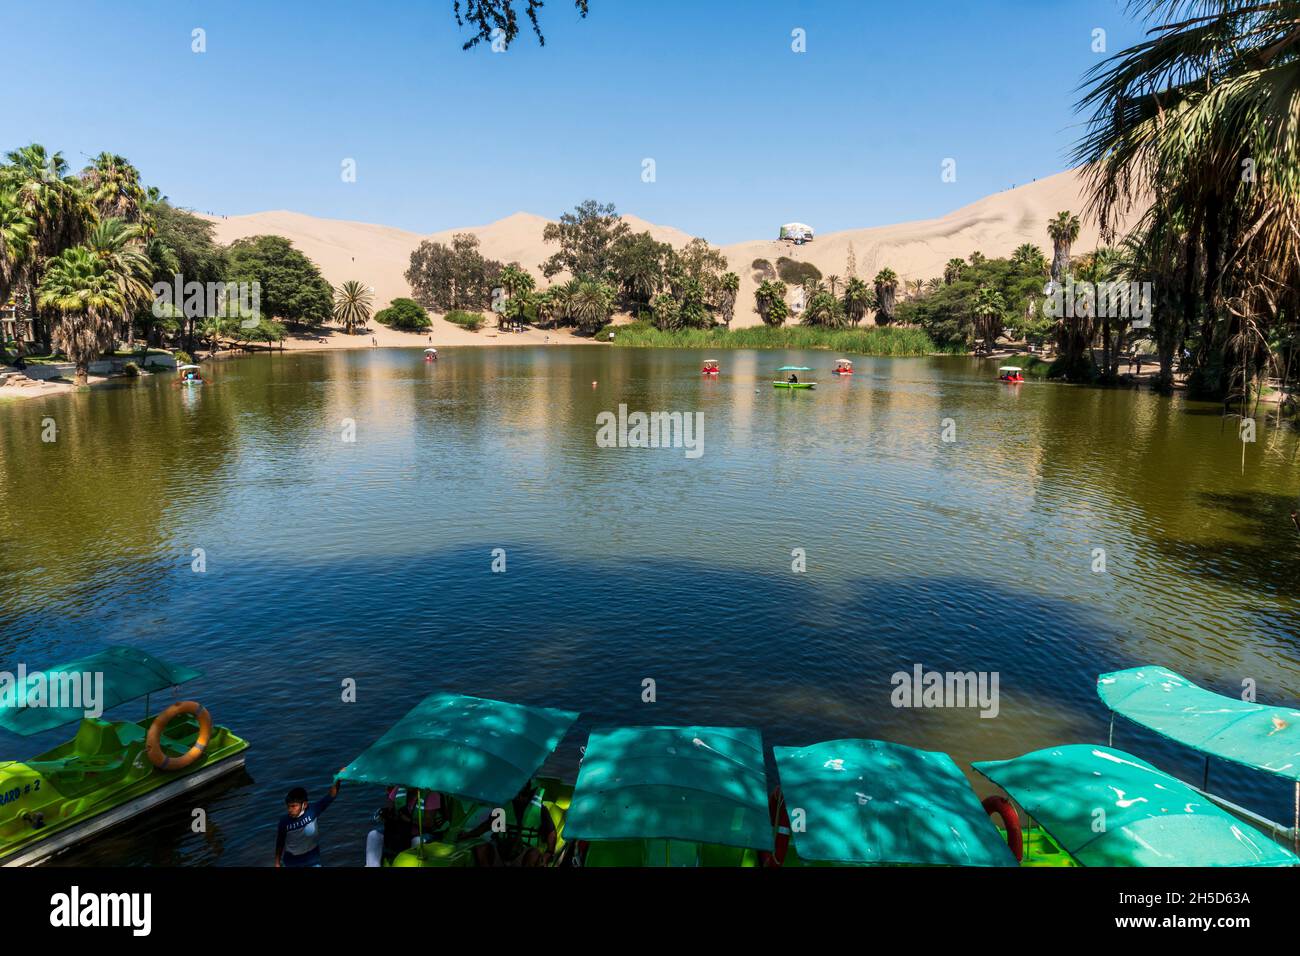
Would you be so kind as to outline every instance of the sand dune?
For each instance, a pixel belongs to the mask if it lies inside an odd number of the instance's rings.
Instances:
[[[1082,216],[1085,205],[1079,173],[1068,171],[982,199],[937,219],[818,235],[815,242],[799,247],[773,239],[749,241],[723,247],[732,269],[742,277],[735,326],[754,325],[760,320],[753,310],[753,259],[786,257],[815,264],[826,275],[847,276],[847,254],[852,243],[858,276],[869,281],[881,268],[890,267],[904,280],[940,276],[947,260],[980,251],[991,257],[1005,256],[1022,243],[1036,243],[1050,256],[1047,221],[1059,211],[1068,209]],[[455,232],[470,232],[479,238],[483,255],[505,262],[518,261],[545,285],[539,266],[557,247],[542,240],[546,219],[523,211],[487,225],[444,230],[427,236],[381,225],[323,219],[282,210],[212,220],[218,241],[224,243],[256,234],[282,235],[318,264],[331,283],[357,278],[374,288],[377,308],[411,292],[403,276],[411,253],[424,238],[448,243]],[[687,233],[624,214],[633,231],[649,230],[656,239],[680,247],[691,239]],[[435,344],[458,344],[484,340],[484,335],[465,332],[438,319],[434,337]],[[1084,220],[1075,253],[1094,248],[1100,238],[1096,221]]]

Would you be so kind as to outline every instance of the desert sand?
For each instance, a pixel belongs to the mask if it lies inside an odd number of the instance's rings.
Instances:
[[[856,260],[856,274],[869,282],[886,265],[904,282],[941,276],[947,260],[979,251],[992,258],[1007,255],[1023,242],[1038,245],[1050,259],[1052,248],[1046,224],[1058,211],[1071,210],[1082,219],[1081,235],[1073,247],[1076,255],[1099,244],[1099,224],[1085,215],[1082,182],[1078,171],[1069,171],[993,195],[937,219],[823,234],[802,247],[770,238],[721,247],[732,269],[742,278],[733,328],[759,324],[754,307],[755,276],[751,264],[757,257],[773,261],[780,256],[813,263],[825,274],[848,278],[847,257],[851,243]],[[411,295],[404,277],[411,253],[424,238],[449,243],[453,234],[466,231],[478,237],[483,255],[504,262],[517,261],[534,275],[540,288],[546,285],[539,266],[557,247],[542,240],[546,219],[523,211],[487,225],[449,229],[426,235],[374,224],[324,219],[287,211],[275,211],[213,219],[216,239],[223,243],[258,234],[283,235],[318,265],[332,285],[354,278],[373,288],[376,312],[397,297]],[[429,334],[401,333],[372,323],[373,342],[379,346],[536,344],[586,341],[561,332],[533,330],[518,334],[497,333],[491,329],[470,333],[437,317]],[[371,335],[347,336],[331,331],[321,341],[314,337],[295,338],[285,343],[288,348],[343,348],[372,346]],[[656,239],[681,247],[691,240],[686,232],[623,214],[633,231],[649,230]]]

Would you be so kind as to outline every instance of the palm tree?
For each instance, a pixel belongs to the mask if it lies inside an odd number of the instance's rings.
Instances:
[[[843,300],[844,309],[848,319],[856,326],[863,318],[868,310],[874,306],[871,288],[862,280],[856,277],[851,277],[846,284]]]
[[[581,280],[578,285],[573,298],[573,317],[578,328],[583,331],[596,332],[606,323],[612,314],[616,300],[616,291],[605,283],[598,280]]]
[[[105,265],[109,272],[115,276],[122,292],[123,312],[119,317],[119,337],[126,336],[129,348],[134,346],[134,312],[151,298],[153,266],[145,252],[140,229],[117,218],[111,218],[95,224],[88,234],[85,244]]]
[[[535,295],[534,302],[537,326],[545,326],[553,321],[556,314],[556,290],[549,288]]]
[[[832,296],[836,296],[838,293],[838,286],[841,278],[837,275],[831,274],[833,275],[828,275],[826,280],[829,291]]]
[[[838,300],[828,291],[818,291],[809,301],[802,319],[802,324],[827,328],[837,328],[842,326],[845,321],[845,314]]]
[[[875,291],[877,306],[877,324],[886,325],[893,321],[898,283],[898,278],[891,268],[887,267],[879,271],[874,280]]]
[[[909,299],[914,299],[919,297],[924,294],[925,288],[925,284],[924,280],[918,278],[905,281],[904,286]]]
[[[19,204],[16,189],[0,187],[0,307],[8,302],[33,253],[33,223]],[[24,320],[16,310],[15,336],[17,357],[21,358],[25,351]]]
[[[1048,233],[1053,242],[1054,252],[1050,273],[1052,282],[1058,285],[1063,283],[1070,267],[1070,253],[1072,245],[1078,238],[1080,231],[1080,219],[1068,211],[1061,211],[1048,224]]]
[[[960,258],[951,258],[945,266],[944,275],[944,284],[951,285],[959,279],[967,267],[966,261]]]
[[[498,314],[498,326],[506,320],[520,322],[525,318],[528,299],[535,287],[535,281],[531,275],[513,262],[501,270],[497,281],[506,294],[506,301]]]
[[[334,320],[343,326],[346,334],[353,335],[358,327],[364,328],[370,320],[372,313],[372,297],[370,292],[360,281],[350,280],[341,284],[335,291],[333,314]]]
[[[789,309],[785,299],[787,288],[784,282],[772,280],[764,280],[757,288],[755,292],[755,301],[757,310],[764,323],[771,326],[779,326],[783,324],[789,313]]]
[[[69,175],[67,163],[59,152],[51,154],[40,144],[33,144],[6,154],[8,165],[0,168],[0,184],[16,191],[18,204],[31,223],[32,249],[13,284],[26,290],[26,299],[32,311],[33,336],[48,346],[51,338],[51,324],[41,314],[37,292],[48,261],[66,249],[81,242],[96,217],[95,209],[86,196],[81,181]]]
[[[717,308],[725,326],[728,330],[735,313],[735,307],[740,284],[739,276],[733,272],[725,272],[718,280]]]
[[[53,343],[76,365],[75,382],[79,387],[87,384],[89,364],[114,347],[116,336],[116,321],[127,305],[118,276],[111,272],[106,262],[85,246],[74,246],[49,261],[38,292],[38,306],[56,311],[60,316],[53,330]]]
[[[981,286],[977,291],[971,306],[974,320],[974,324],[977,337],[983,339],[986,348],[991,351],[994,347],[998,336],[1002,331],[1006,308],[1004,299],[997,290],[987,286]]]
[[[1045,256],[1039,247],[1030,243],[1025,243],[1018,247],[1012,254],[1011,260],[1019,269],[1032,274],[1046,276],[1048,272],[1048,263]]]
[[[118,218],[133,223],[140,220],[148,196],[140,183],[138,171],[125,158],[102,151],[83,172],[82,177],[90,197],[101,219]]]
[[[1181,326],[1200,340],[1191,387],[1222,396],[1259,370],[1235,350],[1243,331],[1262,322],[1278,341],[1288,336],[1300,311],[1300,145],[1295,118],[1300,112],[1300,3],[1295,0],[1229,0],[1192,6],[1185,0],[1148,0],[1147,16],[1160,19],[1147,40],[1104,61],[1087,74],[1091,87],[1080,106],[1093,109],[1088,131],[1075,153],[1086,164],[1090,202],[1109,241],[1122,217],[1140,202],[1147,211],[1132,235],[1155,246],[1140,258],[1149,264],[1181,263],[1168,305],[1181,308]]]

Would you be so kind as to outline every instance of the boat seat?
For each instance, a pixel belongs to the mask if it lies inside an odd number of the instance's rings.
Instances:
[[[79,757],[98,756],[124,750],[128,744],[144,738],[146,732],[135,725],[122,725],[96,718],[83,718],[74,740],[73,750]],[[139,736],[133,739],[127,727],[136,730]],[[123,741],[124,736],[129,739]]]
[[[651,867],[695,867],[701,865],[699,844],[674,840],[646,840],[645,845],[645,859],[643,865]]]
[[[598,841],[589,843],[583,862],[585,867],[640,867],[644,865],[644,846],[638,841]]]
[[[700,846],[700,865],[707,867],[726,867],[730,868],[745,867],[756,867],[758,860],[756,851],[749,849],[711,844],[705,844]]]

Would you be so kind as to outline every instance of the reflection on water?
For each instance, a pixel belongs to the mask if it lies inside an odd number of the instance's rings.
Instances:
[[[189,691],[251,742],[247,776],[205,793],[211,832],[195,836],[182,810],[96,841],[68,862],[267,864],[284,791],[298,782],[322,791],[331,776],[423,696],[439,688],[583,711],[549,769],[572,777],[579,745],[593,726],[653,722],[760,726],[769,745],[868,735],[952,753],[960,762],[1005,757],[1057,742],[1105,740],[1108,716],[1093,691],[1099,671],[1153,661],[1227,694],[1252,677],[1263,701],[1294,703],[1300,696],[1297,630],[1294,439],[1266,428],[1243,460],[1235,429],[1207,408],[1143,393],[994,383],[990,366],[963,359],[860,360],[855,377],[831,377],[829,353],[724,352],[719,380],[701,378],[698,351],[561,348],[444,350],[436,364],[405,350],[265,356],[219,364],[206,387],[174,390],[166,377],[146,378],[134,387],[0,405],[0,645],[7,663],[48,664],[110,641],[130,643],[207,671]],[[890,705],[891,675],[919,663],[932,670],[998,670],[1001,713],[987,721],[974,710],[896,710]],[[631,410],[703,413],[704,457],[689,461],[680,450],[598,449],[595,416],[624,402]],[[350,786],[324,820],[326,862],[355,864],[378,792]],[[1214,782],[1277,818],[1290,818],[1286,789],[1255,774],[1222,767]],[[1197,758],[1124,724],[1115,742],[1196,781]],[[816,367],[816,393],[773,390],[773,369],[786,364]],[[5,756],[23,756],[58,742],[56,733],[29,740],[4,736]],[[492,549],[507,549],[507,573],[491,574]],[[658,703],[641,703],[641,681],[656,679]],[[42,418],[56,419],[58,441],[40,442]],[[340,702],[343,679],[358,681],[357,703]],[[806,551],[807,573],[790,571],[795,548]],[[1107,573],[1093,574],[1094,549],[1104,549]],[[193,572],[194,549],[203,549],[207,571]],[[957,441],[939,440],[949,419]]]

